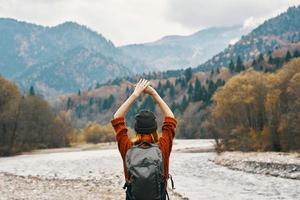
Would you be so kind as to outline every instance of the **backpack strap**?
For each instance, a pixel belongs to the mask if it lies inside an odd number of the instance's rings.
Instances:
[[[174,184],[174,182],[171,174],[169,174],[170,179],[171,181],[172,189],[175,189]]]
[[[125,182],[123,187],[121,187],[125,190],[128,186],[127,182]]]
[[[169,195],[167,189],[167,180],[166,178],[165,185],[165,190],[167,199],[170,200]],[[169,179],[170,177],[172,189],[175,189],[174,184],[174,182],[171,174],[169,174]]]
[[[170,200],[169,195],[167,189],[166,191],[166,196],[168,200]]]

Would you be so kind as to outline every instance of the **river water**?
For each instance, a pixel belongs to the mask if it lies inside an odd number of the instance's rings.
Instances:
[[[181,150],[192,147],[195,148],[206,148],[211,147],[213,141],[207,140],[176,140],[170,160],[170,171],[175,182],[175,191],[183,196],[193,200],[215,200],[226,199],[230,200],[255,199],[259,200],[270,199],[300,199],[300,181],[268,176],[264,175],[252,174],[239,171],[234,171],[215,164],[211,161],[215,158],[216,154],[212,152],[204,153],[187,153]],[[105,150],[99,150],[52,153],[43,154],[23,155],[5,158],[0,158],[0,172],[5,172],[17,175],[28,176],[34,176],[47,178],[70,179],[100,180],[104,183],[113,185],[116,189],[121,191],[124,182],[123,179],[121,157],[116,149],[107,149]]]

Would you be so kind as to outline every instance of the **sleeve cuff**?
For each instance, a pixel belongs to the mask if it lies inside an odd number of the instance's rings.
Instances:
[[[125,117],[123,116],[119,117],[118,117],[111,120],[111,123],[113,126],[118,124],[121,123],[125,122]]]
[[[176,126],[177,122],[176,118],[171,117],[169,116],[165,116],[164,118],[164,122],[170,122],[175,124]]]

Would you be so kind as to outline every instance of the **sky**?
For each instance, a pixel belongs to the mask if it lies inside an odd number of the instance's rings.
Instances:
[[[154,41],[166,35],[187,35],[205,28],[216,26],[229,26],[238,24],[242,24],[245,28],[254,28],[266,19],[276,16],[291,6],[300,4],[300,0],[0,0],[0,17],[7,17],[43,25],[48,26],[54,26],[62,23],[66,21],[72,21],[83,24],[100,33],[115,44],[117,46],[136,43],[142,43]]]

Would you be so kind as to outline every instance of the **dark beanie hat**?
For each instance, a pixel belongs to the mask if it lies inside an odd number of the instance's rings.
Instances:
[[[156,118],[154,114],[154,113],[148,110],[142,109],[139,113],[135,115],[135,126],[134,128],[137,133],[145,134],[149,134],[157,130],[157,125]]]

